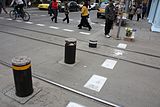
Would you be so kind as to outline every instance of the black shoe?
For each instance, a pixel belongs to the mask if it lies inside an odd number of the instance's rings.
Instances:
[[[53,23],[53,18],[51,18],[51,19]]]
[[[92,28],[87,29],[90,31]]]
[[[78,28],[81,29],[82,29],[82,26],[78,25]]]
[[[57,23],[56,21],[55,23]]]

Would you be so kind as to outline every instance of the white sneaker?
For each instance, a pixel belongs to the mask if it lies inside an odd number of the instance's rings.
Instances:
[[[110,35],[106,35],[107,39],[108,38],[112,37]]]

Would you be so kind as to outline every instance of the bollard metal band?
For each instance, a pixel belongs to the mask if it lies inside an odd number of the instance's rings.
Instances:
[[[31,68],[31,64],[27,64],[29,65],[21,66],[14,66],[13,64],[12,69],[17,70],[25,70],[29,68],[30,66]]]

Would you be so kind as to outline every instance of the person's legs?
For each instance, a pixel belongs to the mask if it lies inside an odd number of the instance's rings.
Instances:
[[[105,28],[105,34],[107,37],[111,37],[109,34],[111,29],[113,25],[113,21],[108,19],[106,19]]]
[[[69,17],[67,13],[66,15],[67,23],[69,23]]]
[[[81,29],[85,20],[83,15],[82,17],[81,15],[81,21],[79,25],[78,24],[79,29]]]
[[[2,11],[2,3],[0,3],[0,15]]]

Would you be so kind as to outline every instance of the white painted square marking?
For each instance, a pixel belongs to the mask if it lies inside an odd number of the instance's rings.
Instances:
[[[92,90],[99,92],[103,86],[107,79],[107,78],[101,76],[95,75],[93,75],[84,86],[85,87]]]
[[[101,66],[106,68],[113,69],[117,62],[118,61],[107,59],[106,59]]]
[[[33,24],[33,22],[24,22],[28,24]]]
[[[89,35],[91,34],[89,33],[83,32],[79,32],[80,34]]]
[[[117,47],[120,48],[125,49],[127,46],[127,44],[119,43]]]
[[[64,31],[73,32],[74,30],[67,29],[63,29]]]
[[[59,27],[49,26],[49,28],[54,29],[59,29]]]
[[[20,20],[15,20],[18,22],[23,22]]]
[[[113,50],[114,56],[118,56],[123,55],[124,51],[122,50],[115,49]]]
[[[73,102],[69,102],[69,104],[65,107],[87,107]]]
[[[35,24],[38,26],[46,26],[43,24]]]

